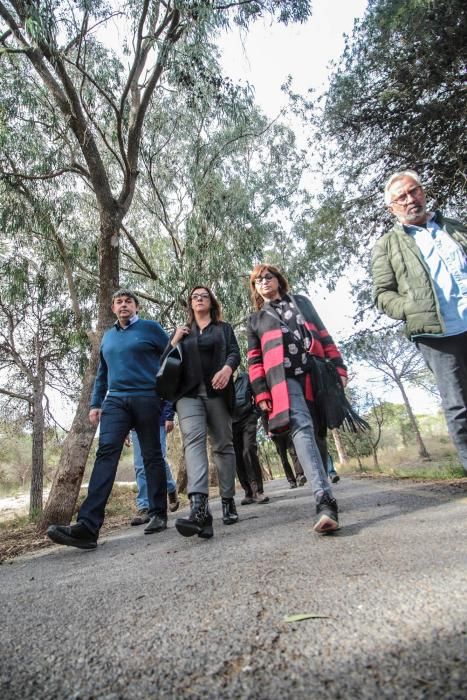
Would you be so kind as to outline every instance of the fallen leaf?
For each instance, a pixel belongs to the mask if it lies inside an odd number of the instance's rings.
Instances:
[[[303,621],[309,619],[329,619],[329,616],[318,615],[310,613],[303,613],[301,614],[296,614],[288,615],[284,617],[284,622],[288,622],[287,623]]]

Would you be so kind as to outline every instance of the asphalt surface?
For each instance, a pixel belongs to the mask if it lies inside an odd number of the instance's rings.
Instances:
[[[213,501],[215,536],[211,541],[182,538],[173,527],[175,516],[170,516],[168,531],[146,537],[141,528],[129,528],[102,540],[97,550],[87,552],[59,546],[0,566],[1,625],[0,644],[0,696],[3,700],[18,699],[114,700],[161,699],[284,699],[467,698],[467,482],[457,488],[345,477],[334,489],[340,507],[342,529],[335,535],[322,537],[312,532],[313,508],[308,487],[289,491],[284,480],[265,485],[271,503],[239,507],[241,522],[227,527],[221,523],[219,501]],[[286,615],[307,613],[316,617],[298,622],[285,622]]]

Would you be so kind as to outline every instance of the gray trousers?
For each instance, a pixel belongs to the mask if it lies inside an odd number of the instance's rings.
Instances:
[[[416,344],[423,356],[428,367],[434,374],[441,397],[443,409],[451,438],[458,452],[459,459],[467,475],[467,332],[459,335],[438,338],[434,337],[420,337],[416,339]]]
[[[207,438],[208,432],[212,444],[214,459],[218,473],[220,496],[226,498],[234,497],[235,491],[236,462],[232,438],[232,421],[231,416],[224,401],[221,397],[208,397],[204,385],[200,385],[196,398],[186,397],[179,399],[176,406],[183,442],[188,482],[188,494],[198,493],[209,495],[209,468],[207,448]]]

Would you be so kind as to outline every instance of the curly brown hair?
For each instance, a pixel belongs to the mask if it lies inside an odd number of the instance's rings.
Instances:
[[[188,296],[187,304],[188,312],[188,316],[187,325],[191,326],[191,325],[195,319],[194,312],[192,307],[191,298],[193,293],[198,290],[205,290],[209,295],[211,304],[210,313],[212,322],[216,324],[222,320],[222,309],[220,304],[211,289],[203,285],[196,285],[191,290]]]
[[[265,263],[255,265],[250,275],[250,288],[251,298],[255,309],[260,310],[264,304],[264,299],[257,291],[255,282],[258,277],[262,276],[266,272],[268,272],[276,277],[279,282],[279,294],[282,296],[289,291],[289,285],[287,280],[283,274],[279,270],[276,266]]]

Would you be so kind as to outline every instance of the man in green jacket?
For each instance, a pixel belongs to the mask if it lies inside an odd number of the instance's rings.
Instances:
[[[379,310],[394,319],[404,321],[407,335],[417,346],[437,381],[450,434],[459,454],[460,460],[467,475],[467,227],[455,220],[444,217],[440,211],[433,212],[427,211],[425,193],[418,174],[410,170],[394,173],[385,185],[385,203],[398,221],[392,229],[378,240],[372,251],[372,267],[374,299]]]

